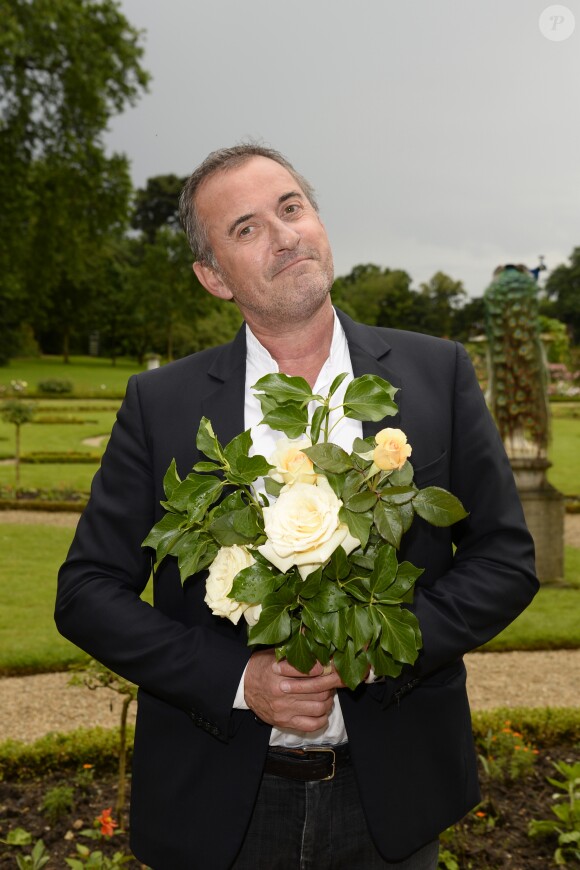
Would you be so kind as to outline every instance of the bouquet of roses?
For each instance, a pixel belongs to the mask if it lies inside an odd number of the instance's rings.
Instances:
[[[142,545],[156,550],[156,568],[166,556],[177,557],[181,580],[208,568],[205,600],[215,614],[237,623],[243,614],[248,626],[248,644],[274,646],[278,659],[285,657],[297,669],[307,674],[317,660],[325,666],[332,660],[344,683],[354,689],[373,668],[375,676],[398,676],[405,663],[413,664],[421,647],[421,632],[415,615],[405,605],[413,601],[414,585],[424,570],[396,557],[402,538],[416,515],[434,526],[449,526],[467,515],[459,500],[439,487],[416,488],[410,457],[412,448],[402,430],[386,428],[373,437],[355,440],[350,454],[331,441],[330,411],[361,421],[378,421],[397,412],[394,387],[374,374],[352,379],[340,404],[332,408],[332,399],[347,374],[338,375],[326,396],[315,395],[305,379],[272,373],[260,379],[253,388],[260,399],[264,424],[284,433],[273,456],[250,455],[253,441],[249,429],[222,447],[207,417],[201,420],[195,443],[205,458],[181,481],[173,460],[164,477],[165,515],[152,529]]]

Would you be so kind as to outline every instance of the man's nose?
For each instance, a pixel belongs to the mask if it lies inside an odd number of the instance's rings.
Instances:
[[[292,250],[296,248],[300,240],[301,236],[294,228],[284,221],[278,219],[271,225],[271,239],[272,249],[274,253],[280,252],[286,250]]]

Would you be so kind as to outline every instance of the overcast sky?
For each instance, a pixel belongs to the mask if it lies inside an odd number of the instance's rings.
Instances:
[[[498,263],[523,262],[533,267],[542,253],[550,270],[565,261],[580,241],[580,0],[567,0],[563,22],[545,12],[543,32],[561,36],[575,16],[576,28],[567,39],[551,40],[540,31],[539,18],[551,4],[530,0],[208,0],[121,0],[121,9],[133,25],[144,30],[144,65],[152,75],[151,87],[134,108],[112,121],[108,142],[110,149],[126,153],[131,160],[134,183],[141,187],[149,176],[167,173],[186,175],[212,150],[252,136],[282,151],[314,185],[333,247],[337,275],[346,274],[356,264],[369,262],[409,271],[416,287],[440,269],[462,282],[471,296],[481,295]]]

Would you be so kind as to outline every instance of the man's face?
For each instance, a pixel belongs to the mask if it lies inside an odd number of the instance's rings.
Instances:
[[[207,179],[198,190],[196,205],[199,217],[205,222],[207,234],[219,269],[196,263],[193,268],[201,282],[211,293],[222,298],[234,300],[249,323],[269,327],[281,322],[307,318],[323,304],[330,291],[333,279],[332,255],[326,232],[316,212],[295,180],[283,166],[267,158],[256,156],[235,168],[219,172]]]

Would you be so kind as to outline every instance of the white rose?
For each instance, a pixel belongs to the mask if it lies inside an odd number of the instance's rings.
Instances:
[[[233,545],[228,547],[222,547],[218,552],[209,570],[206,586],[205,600],[214,615],[225,617],[237,624],[243,613],[250,626],[257,622],[261,608],[261,604],[253,605],[227,597],[233,586],[233,581],[239,572],[253,564],[255,560],[249,551],[244,547]]]
[[[277,501],[273,506],[264,508],[265,531],[268,539],[258,550],[276,567],[285,574],[295,564],[303,579],[327,561],[338,546],[342,546],[347,554],[360,545],[360,541],[351,535],[346,524],[340,522],[338,516],[342,503],[337,497],[325,477],[319,475],[316,485],[297,483],[282,490]]]
[[[275,482],[291,485],[301,483],[314,484],[317,478],[312,462],[306,454],[302,452],[303,448],[312,446],[310,439],[306,438],[293,440],[286,438],[277,440],[275,452],[267,459],[274,468],[270,470],[269,475]]]

